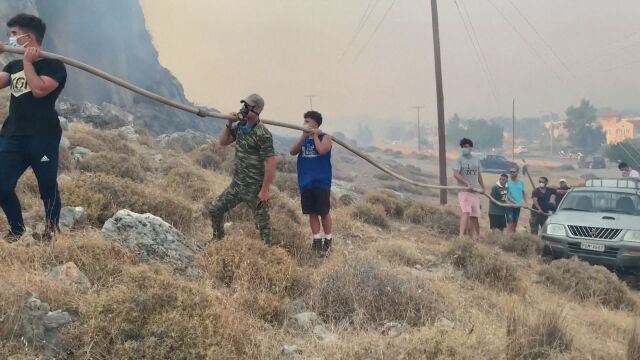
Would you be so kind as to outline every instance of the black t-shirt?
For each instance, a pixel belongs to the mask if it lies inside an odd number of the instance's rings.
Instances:
[[[64,64],[58,60],[42,59],[33,63],[36,73],[40,76],[46,76],[55,80],[59,83],[58,87],[45,97],[39,98],[34,97],[27,83],[23,68],[23,60],[17,60],[10,62],[4,67],[3,71],[12,75],[9,89],[11,93],[9,114],[1,130],[0,135],[5,136],[40,135],[49,136],[60,136],[61,130],[58,115],[55,109],[55,102],[66,84],[67,74]]]
[[[545,190],[544,194],[540,188],[536,188],[533,192],[532,197],[537,199],[541,209],[539,209],[534,204],[533,208],[540,210],[546,213],[554,210],[554,206],[549,203],[551,196],[556,194],[555,189],[551,188],[546,188],[546,192]]]

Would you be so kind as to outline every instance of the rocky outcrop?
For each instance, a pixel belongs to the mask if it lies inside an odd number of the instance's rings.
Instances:
[[[107,220],[102,229],[103,234],[137,251],[143,259],[155,259],[165,261],[181,267],[186,267],[190,265],[195,255],[195,247],[187,241],[182,233],[158,217],[151,214],[139,214],[126,210],[119,210],[111,219]]]
[[[71,317],[67,312],[57,311],[50,311],[50,305],[40,301],[35,294],[29,294],[21,313],[21,322],[22,338],[28,346],[39,352],[46,358],[54,358],[57,354],[62,352],[62,338],[60,332],[62,327],[71,322]]]
[[[67,231],[79,228],[83,226],[86,222],[87,216],[86,210],[82,207],[65,207],[61,209],[59,224],[62,229]]]
[[[48,275],[51,279],[64,286],[69,286],[80,292],[85,293],[90,290],[92,285],[90,281],[87,277],[73,262],[70,262],[56,267],[50,270]]]
[[[187,131],[161,135],[157,138],[159,145],[164,148],[174,149],[185,152],[189,152],[201,146],[216,140],[215,138],[203,133],[190,130],[185,130]]]

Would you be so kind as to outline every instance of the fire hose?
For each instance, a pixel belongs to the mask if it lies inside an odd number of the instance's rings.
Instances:
[[[97,68],[71,58],[50,52],[40,51],[40,58],[58,60],[68,65],[91,74],[128,90],[139,95],[143,96],[155,101],[198,116],[231,121],[238,121],[237,116],[229,115],[182,103],[162,96],[137,86]],[[367,155],[356,149],[344,141],[336,138],[332,136],[332,141],[336,143],[381,171],[398,180],[419,187],[442,190],[465,191],[471,191],[476,192],[486,197],[493,203],[499,206],[509,208],[521,208],[528,209],[537,213],[544,214],[542,211],[532,208],[525,204],[502,203],[479,189],[472,189],[462,186],[450,186],[430,184],[424,183],[407,178],[378,163]],[[265,124],[306,132],[312,132],[310,128],[290,124],[278,121],[263,119],[259,120]],[[20,55],[25,53],[25,48],[18,48],[5,45],[0,45],[0,49],[4,52]]]

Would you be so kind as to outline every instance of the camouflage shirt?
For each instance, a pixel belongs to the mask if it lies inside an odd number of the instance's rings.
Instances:
[[[234,138],[236,151],[234,164],[233,181],[240,185],[253,188],[260,189],[263,182],[266,158],[275,155],[272,136],[269,130],[263,124],[259,122],[252,128],[248,126],[246,122],[240,122],[232,127],[231,134]]]

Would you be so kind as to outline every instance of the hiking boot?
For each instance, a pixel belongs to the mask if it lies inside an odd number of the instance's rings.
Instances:
[[[5,240],[9,243],[13,243],[19,241],[22,235],[23,234],[16,234],[10,231],[4,236]]]
[[[312,251],[316,252],[320,252],[323,250],[323,246],[322,239],[313,239],[312,247]]]
[[[332,241],[332,239],[326,239],[325,237],[324,242],[322,247],[322,251],[328,254],[331,249]]]

